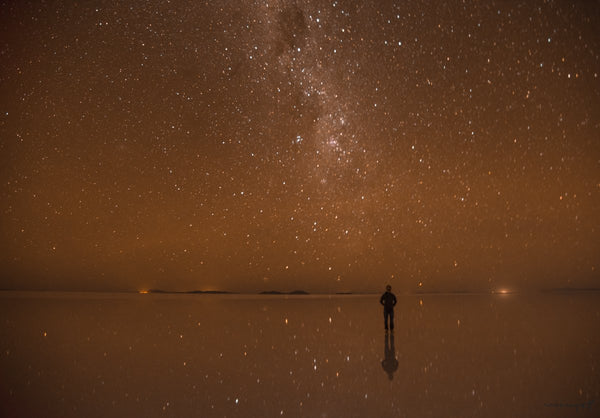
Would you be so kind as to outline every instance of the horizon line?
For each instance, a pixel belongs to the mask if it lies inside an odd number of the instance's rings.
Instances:
[[[244,291],[234,291],[217,289],[215,290],[168,290],[164,289],[114,290],[92,290],[70,289],[12,289],[6,288],[0,290],[0,292],[20,292],[33,293],[37,292],[44,293],[52,292],[61,293],[110,293],[133,294],[177,294],[200,295],[204,294],[239,295],[280,295],[285,296],[320,295],[366,295],[379,294],[383,290],[363,291],[341,291],[331,292],[321,291],[313,292],[300,289],[290,291],[270,290]],[[460,289],[452,290],[433,290],[397,291],[396,293],[400,295],[454,294],[457,295],[461,294],[468,295],[468,294],[479,295],[485,294],[492,295],[524,294],[531,293],[551,293],[600,292],[600,287],[560,287],[556,288],[542,288],[521,290],[495,289],[486,291],[478,290],[464,290]]]

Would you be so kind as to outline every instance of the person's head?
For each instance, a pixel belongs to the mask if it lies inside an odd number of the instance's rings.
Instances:
[[[387,291],[391,291],[391,285],[387,285],[386,288]]]

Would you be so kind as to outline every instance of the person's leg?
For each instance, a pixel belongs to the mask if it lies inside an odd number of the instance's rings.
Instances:
[[[384,309],[384,324],[385,330],[388,330],[388,314],[387,310]]]
[[[390,329],[393,330],[394,328],[394,311],[392,310],[391,309],[389,313],[390,317]]]

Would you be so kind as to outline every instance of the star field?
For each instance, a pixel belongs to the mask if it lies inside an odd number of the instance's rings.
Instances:
[[[525,289],[598,286],[600,189],[600,48],[598,3],[557,1],[457,2],[330,1],[92,2],[72,4],[9,1],[0,10],[1,256],[0,288],[113,290],[153,288],[184,289],[351,291],[374,291],[389,282],[400,291]]]

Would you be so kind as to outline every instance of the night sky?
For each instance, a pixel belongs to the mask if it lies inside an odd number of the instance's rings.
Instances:
[[[514,290],[597,286],[600,282],[600,3],[584,1],[213,1],[7,1],[0,6],[0,234],[0,288],[76,290],[217,289],[245,292],[304,289],[312,292],[379,291],[389,282],[397,292],[467,290],[471,291]]]

